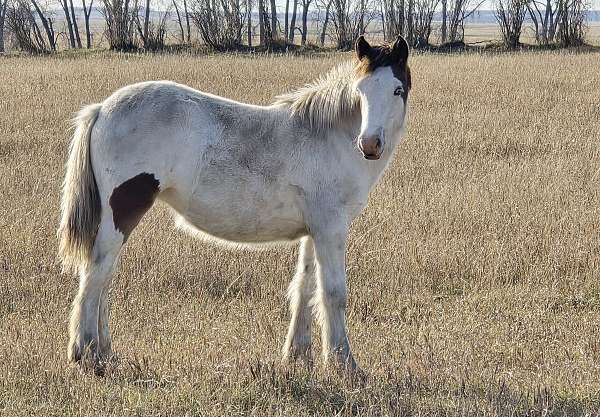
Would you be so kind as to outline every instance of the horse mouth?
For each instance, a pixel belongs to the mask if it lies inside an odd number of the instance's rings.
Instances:
[[[365,148],[360,140],[358,140],[358,144],[357,148],[364,158],[368,160],[376,160],[380,159],[384,151],[384,147],[382,143],[378,140],[377,146],[369,146],[366,150]]]
[[[376,160],[380,159],[381,155],[381,153],[377,154],[367,154],[363,153],[364,158],[368,160]]]

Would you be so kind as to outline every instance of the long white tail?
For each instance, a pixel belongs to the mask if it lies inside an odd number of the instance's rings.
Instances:
[[[59,246],[59,254],[63,267],[63,271],[72,271],[76,272],[87,267],[91,261],[91,254],[101,216],[101,205],[97,186],[90,159],[90,138],[92,129],[100,111],[102,104],[93,104],[82,109],[74,119],[75,131],[72,139],[63,187],[61,206],[61,222],[58,230]]]

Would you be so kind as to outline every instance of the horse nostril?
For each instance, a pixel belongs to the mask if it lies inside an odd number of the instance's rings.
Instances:
[[[376,148],[381,148],[382,146],[382,142],[380,138],[377,138],[376,141]]]

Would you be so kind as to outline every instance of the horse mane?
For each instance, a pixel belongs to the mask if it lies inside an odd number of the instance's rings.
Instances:
[[[352,86],[357,75],[355,62],[348,61],[334,68],[314,82],[307,84],[297,90],[278,96],[273,105],[281,105],[289,107],[293,115],[309,123],[310,127],[320,130],[337,126],[360,108],[360,97]]]

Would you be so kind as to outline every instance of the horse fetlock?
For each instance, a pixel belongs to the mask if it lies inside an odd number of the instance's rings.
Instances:
[[[290,339],[286,344],[284,351],[284,355],[294,360],[300,358],[307,358],[311,356],[311,338],[309,332],[302,332],[305,334],[301,334],[299,332]]]
[[[300,361],[305,363],[310,366],[313,364],[312,350],[310,341],[307,343],[297,343],[293,342],[291,345],[286,344],[284,348],[283,355],[283,363],[294,363]]]
[[[331,357],[331,361],[334,366],[339,369],[349,371],[353,371],[357,369],[357,365],[355,360],[351,352],[349,345],[346,343],[334,349],[333,350],[330,355],[327,355],[327,358]]]
[[[97,361],[98,357],[98,343],[89,335],[77,335],[71,337],[71,341],[69,342],[67,354],[69,361],[73,363],[81,363],[89,361]]]

